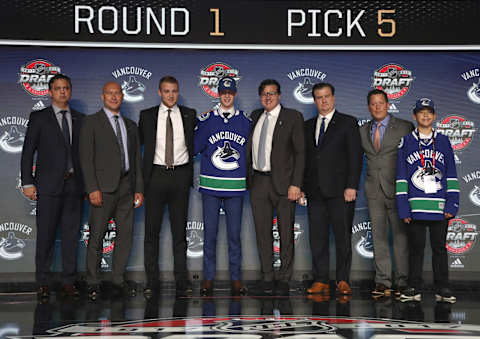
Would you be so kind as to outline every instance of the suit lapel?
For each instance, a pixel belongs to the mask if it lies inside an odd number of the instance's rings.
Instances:
[[[390,140],[390,136],[393,132],[395,128],[396,124],[396,119],[392,116],[390,116],[390,119],[385,131],[382,141],[381,146],[379,151],[380,153],[383,148],[384,150],[384,145],[386,145]]]
[[[101,123],[103,127],[106,132],[106,135],[108,135],[112,142],[118,146],[118,142],[117,139],[116,134],[111,124],[105,111],[102,109],[99,113],[99,118]]]
[[[72,147],[79,139],[79,133],[81,125],[79,120],[79,116],[77,112],[71,109],[72,125]]]
[[[372,152],[377,153],[373,144],[372,140],[371,133],[373,127],[373,123],[374,121],[372,118],[367,124],[368,127],[366,131],[365,130],[366,136],[366,137],[368,140],[368,144],[371,149]]]
[[[273,134],[272,139],[272,150],[274,146],[276,141],[282,134],[281,130],[282,130],[283,125],[285,124],[285,120],[287,119],[287,114],[284,108],[282,106],[281,109],[275,125]]]
[[[183,108],[184,107],[178,106],[179,108],[180,113],[182,121],[184,136],[185,142],[187,145],[188,139],[186,131],[189,130],[191,130],[185,125],[189,122],[188,119],[188,115]]]

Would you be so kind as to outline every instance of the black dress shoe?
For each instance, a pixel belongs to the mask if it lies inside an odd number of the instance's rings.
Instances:
[[[200,295],[203,296],[212,296],[213,294],[213,281],[211,280],[203,280],[201,284],[200,291]]]
[[[128,282],[124,282],[121,284],[112,284],[112,297],[116,298],[123,297],[134,297],[136,294],[136,288],[134,284]]]
[[[37,292],[37,296],[41,299],[48,299],[50,297],[50,293],[49,288],[47,285],[41,285],[38,290]]]
[[[232,296],[237,296],[244,295],[247,293],[247,289],[242,283],[240,280],[233,280],[231,284],[231,290]]]
[[[193,291],[192,287],[192,283],[187,279],[183,280],[178,280],[176,283],[176,292],[177,296],[184,296],[191,295]]]
[[[282,296],[288,296],[289,294],[289,290],[290,290],[288,281],[281,280],[283,281],[277,281],[276,291],[275,291],[277,295]]]
[[[79,297],[80,293],[79,291],[74,284],[64,284],[62,287],[61,291],[61,295],[64,297]]]
[[[88,285],[88,297],[93,301],[95,301],[100,295],[100,287],[98,284]]]

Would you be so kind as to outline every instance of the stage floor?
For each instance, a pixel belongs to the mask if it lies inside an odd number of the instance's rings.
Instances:
[[[266,297],[254,296],[230,297],[228,288],[216,289],[213,297],[200,297],[197,285],[192,297],[176,297],[174,288],[163,288],[159,296],[147,300],[143,295],[143,289],[139,285],[137,295],[133,297],[110,298],[104,296],[93,302],[85,296],[75,299],[65,299],[53,294],[48,301],[39,302],[34,293],[4,293],[0,295],[0,338],[31,337],[48,337],[63,338],[73,336],[87,336],[91,338],[167,338],[171,339],[190,338],[205,338],[254,339],[280,337],[294,339],[321,338],[389,338],[393,339],[408,338],[480,338],[480,293],[463,291],[456,293],[457,302],[453,304],[436,302],[433,291],[424,293],[421,302],[401,302],[391,298],[373,299],[367,289],[354,288],[352,297],[339,297],[332,293],[330,297],[319,296],[309,297],[304,295],[302,288],[292,288],[289,297]]]

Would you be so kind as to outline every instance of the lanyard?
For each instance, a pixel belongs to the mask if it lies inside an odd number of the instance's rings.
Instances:
[[[418,140],[419,149],[421,164],[424,170],[425,170],[425,164],[423,148],[421,144],[421,139],[418,130],[416,132]],[[432,130],[432,165],[434,169],[435,167],[435,158],[436,154],[435,149],[435,140],[434,133]]]

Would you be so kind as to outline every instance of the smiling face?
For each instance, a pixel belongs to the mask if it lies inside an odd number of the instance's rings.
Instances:
[[[272,85],[266,85],[260,95],[261,97],[261,103],[265,110],[265,111],[269,112],[271,111],[279,104],[280,100],[280,94],[278,93],[278,89],[276,85],[270,84]]]
[[[314,92],[314,102],[319,113],[319,114],[323,115],[327,115],[329,113],[334,109],[335,105],[335,98],[330,87],[323,87],[323,88],[317,89]]]
[[[423,108],[413,114],[413,117],[416,121],[419,129],[427,129],[432,128],[434,120],[435,120],[436,116],[435,112],[432,109],[428,108]]]
[[[101,97],[105,107],[109,110],[114,113],[118,113],[120,111],[120,107],[123,101],[123,93],[121,88],[119,84],[115,82],[110,82],[105,85]]]
[[[389,106],[387,101],[385,100],[385,96],[381,94],[375,94],[370,97],[370,98],[368,106],[370,112],[373,119],[377,121],[382,121],[387,115]]]
[[[178,99],[179,95],[179,88],[177,83],[167,82],[162,82],[158,91],[159,94],[162,100],[162,102],[166,107],[171,108],[175,105]]]
[[[67,106],[72,94],[71,88],[68,81],[65,79],[58,79],[53,82],[51,88],[48,92],[52,102],[54,104],[58,107],[63,108]]]
[[[228,110],[233,107],[234,103],[234,99],[236,95],[236,92],[235,92],[227,90],[226,91],[222,91],[219,95],[221,107],[226,110]]]

